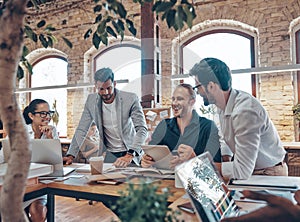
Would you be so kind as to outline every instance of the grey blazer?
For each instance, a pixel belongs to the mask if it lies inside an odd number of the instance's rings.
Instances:
[[[118,129],[121,136],[123,142],[127,150],[131,149],[135,150],[140,158],[143,152],[141,146],[145,142],[147,135],[147,127],[145,119],[142,108],[140,104],[139,99],[136,94],[123,91],[115,90],[115,99],[117,110],[117,118],[119,129]],[[104,142],[105,140],[103,131],[102,110],[102,99],[98,93],[94,93],[89,95],[86,102],[82,115],[77,128],[71,142],[67,155],[77,156],[80,147],[84,141],[90,126],[93,121],[95,122],[99,131],[100,140],[99,149],[100,150],[99,155],[106,149]],[[139,162],[139,158],[134,158],[135,163]]]

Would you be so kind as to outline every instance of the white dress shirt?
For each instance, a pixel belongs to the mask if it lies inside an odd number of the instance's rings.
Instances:
[[[234,160],[231,162],[226,162],[222,163],[222,175],[226,177],[238,179],[245,179],[249,178],[255,169],[262,169],[274,166],[284,160],[286,152],[282,145],[277,131],[264,108],[256,98],[245,92],[232,89],[224,111],[219,109],[220,125],[224,140],[234,154]]]

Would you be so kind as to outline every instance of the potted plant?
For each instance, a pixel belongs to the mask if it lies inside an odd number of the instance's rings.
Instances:
[[[181,213],[178,211],[172,211],[168,206],[168,197],[170,194],[167,188],[163,189],[159,194],[158,185],[143,181],[137,184],[129,183],[125,191],[120,191],[120,198],[117,200],[116,205],[113,205],[112,208],[117,214],[121,222],[149,222],[147,221],[156,222],[166,222],[179,221],[175,216]]]

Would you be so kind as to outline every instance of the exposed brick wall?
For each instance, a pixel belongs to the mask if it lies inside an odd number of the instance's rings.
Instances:
[[[162,91],[162,105],[169,105],[172,89],[170,78],[171,74],[178,74],[178,52],[174,47],[199,32],[216,27],[229,27],[251,33],[257,37],[256,62],[256,67],[285,65],[293,63],[292,48],[292,42],[293,27],[299,25],[300,8],[298,0],[274,1],[242,0],[229,0],[225,1],[212,1],[216,3],[200,4],[196,8],[197,17],[192,30],[186,29],[179,33],[168,29],[166,24],[160,22],[161,50],[163,84]],[[68,0],[66,1],[55,1],[54,5],[46,4],[38,14],[32,13],[28,19],[35,25],[42,17],[58,29],[57,33],[70,39],[74,46],[71,50],[60,40],[55,48],[66,54],[69,63],[68,78],[68,84],[75,84],[83,82],[92,81],[91,57],[98,51],[92,47],[91,39],[83,40],[84,32],[92,25],[94,19],[93,8],[88,0]],[[294,120],[291,109],[296,100],[293,82],[293,73],[288,72],[284,73],[257,75],[257,96],[266,108],[280,133],[282,140],[287,141],[295,141]],[[69,90],[68,99],[68,138],[72,136],[82,112],[84,102],[89,91],[79,90]],[[140,13],[140,6],[128,0],[124,2],[130,14]],[[138,32],[137,39],[140,35],[139,28],[141,16],[137,15],[134,19]],[[33,50],[42,47],[31,43],[29,47]]]
[[[300,23],[296,19],[300,16],[300,9],[298,1],[261,1],[230,0],[226,1],[221,1],[211,4],[202,4],[196,7],[197,17],[194,26],[191,30],[187,29],[179,33],[173,31],[167,30],[165,24],[161,24],[161,37],[164,39],[173,39],[173,54],[167,49],[163,49],[164,57],[168,59],[173,59],[173,74],[178,74],[179,70],[177,68],[178,62],[176,54],[176,50],[180,44],[198,33],[207,30],[216,28],[229,27],[233,29],[250,33],[257,38],[256,57],[256,67],[265,67],[292,64],[292,47],[290,37],[294,33],[290,32],[291,24],[295,25]],[[292,107],[295,102],[295,89],[293,85],[293,73],[287,72],[285,73],[277,73],[257,75],[258,88],[257,96],[265,107],[278,130],[282,141],[295,141],[294,119],[292,113]],[[163,63],[163,68],[168,74],[169,70],[168,64]],[[171,89],[166,93],[171,93]]]
[[[58,30],[55,33],[59,40],[55,45],[56,49],[66,54],[66,58],[69,64],[68,69],[68,84],[76,84],[86,82],[93,82],[93,73],[91,63],[91,59],[98,51],[93,47],[91,37],[85,41],[83,37],[85,33],[93,24],[95,17],[93,10],[94,4],[91,4],[92,1],[88,0],[67,0],[61,1],[55,0],[54,4],[49,3],[42,5],[39,12],[29,10],[29,15],[26,19],[31,22],[33,27],[42,19],[46,20],[48,25],[49,23]],[[68,90],[68,103],[67,107],[68,123],[67,137],[72,138],[75,130],[80,119],[86,98],[91,89],[85,90],[81,89],[72,90]],[[132,19],[138,28],[140,21],[139,10],[140,6],[129,1],[122,1],[129,7],[126,7],[128,14],[135,15]],[[32,51],[43,47],[40,45],[27,41],[29,49]],[[62,41],[61,36],[68,38],[73,43],[73,48],[71,49]],[[125,32],[125,35],[130,36],[129,39],[133,38],[129,33]],[[105,47],[102,43],[99,48],[103,48]],[[111,43],[117,40],[111,39],[110,42]],[[139,37],[140,33],[139,31],[136,37]],[[41,55],[42,53],[35,52]]]

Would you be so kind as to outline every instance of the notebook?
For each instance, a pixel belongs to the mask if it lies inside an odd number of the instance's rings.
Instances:
[[[151,156],[155,162],[156,163],[152,166],[160,169],[170,170],[170,160],[171,160],[173,156],[168,146],[164,145],[143,145],[141,146],[145,153]]]
[[[241,212],[235,202],[230,193],[227,189],[223,180],[217,171],[214,165],[212,157],[208,151],[176,167],[175,172],[182,184],[186,191],[195,210],[197,216],[200,221],[207,222],[217,222],[226,217],[234,217],[241,214],[246,212]]]
[[[59,139],[31,139],[30,142],[30,147],[32,151],[31,160],[31,162],[35,163],[52,164],[54,169],[52,173],[47,175],[47,177],[61,177],[65,176],[69,174],[75,170],[75,168],[69,167],[63,167],[63,162],[61,144]],[[7,162],[10,154],[10,147],[8,139],[7,139],[3,141],[3,147],[4,161]]]

